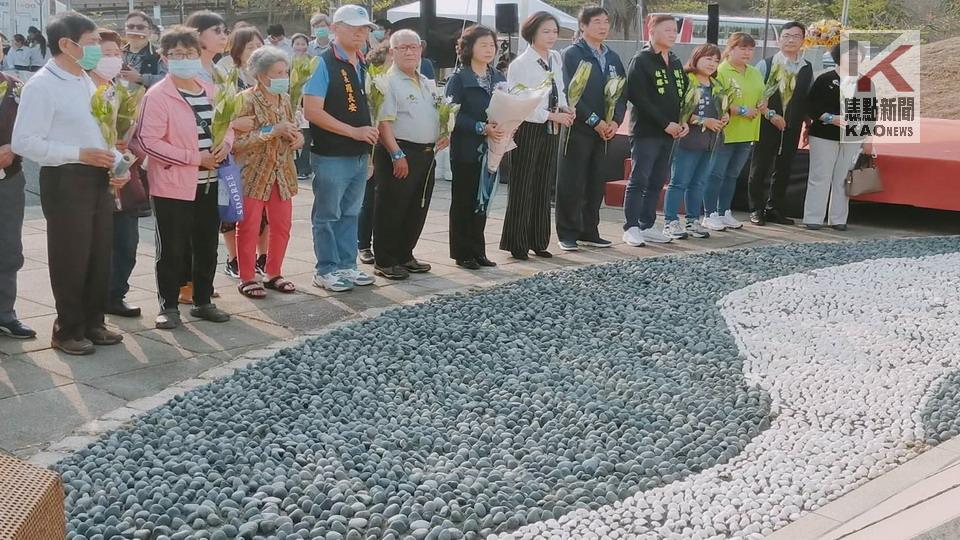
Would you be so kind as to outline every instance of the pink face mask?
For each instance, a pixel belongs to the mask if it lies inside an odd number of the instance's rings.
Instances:
[[[105,79],[110,80],[114,79],[119,74],[122,69],[122,59],[119,57],[102,57],[98,63],[96,68],[93,70],[96,74]]]

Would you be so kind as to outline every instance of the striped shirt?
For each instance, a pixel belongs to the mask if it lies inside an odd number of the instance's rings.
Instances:
[[[197,127],[199,147],[200,152],[212,150],[213,145],[211,128],[213,115],[213,107],[210,98],[201,90],[199,93],[195,94],[180,90],[181,95],[192,108],[198,120]],[[200,169],[198,173],[198,184],[206,184],[217,180],[217,171]]]

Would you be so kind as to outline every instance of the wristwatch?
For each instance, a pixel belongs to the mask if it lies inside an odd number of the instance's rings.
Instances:
[[[399,149],[395,152],[390,153],[390,157],[393,162],[397,161],[406,157],[405,153],[400,149]]]
[[[477,135],[483,135],[485,131],[486,127],[486,123],[485,123],[481,121],[477,121],[475,125],[475,131]]]
[[[768,120],[772,120],[777,114],[778,113],[774,110],[770,109],[767,113],[766,116]]]
[[[746,107],[741,105],[739,108],[739,112],[738,110],[740,116],[744,116],[747,114],[748,110]]]

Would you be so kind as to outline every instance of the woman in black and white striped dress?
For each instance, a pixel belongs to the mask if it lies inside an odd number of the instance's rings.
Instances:
[[[568,109],[563,83],[561,56],[552,48],[560,35],[557,18],[542,10],[526,18],[521,28],[521,36],[530,45],[509,65],[507,79],[510,86],[521,83],[528,87],[536,87],[550,79],[551,90],[541,105],[528,117],[515,134],[515,141],[518,146],[513,152],[507,208],[499,249],[511,252],[514,258],[526,260],[530,251],[541,257],[552,257],[547,248],[551,234],[550,217],[551,185],[555,183],[559,125],[571,126],[575,117]]]

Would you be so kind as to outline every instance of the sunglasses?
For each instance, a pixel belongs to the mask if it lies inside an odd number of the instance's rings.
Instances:
[[[145,24],[127,24],[125,27],[126,30],[131,31],[131,30],[138,31],[144,31],[148,29],[148,26]]]

